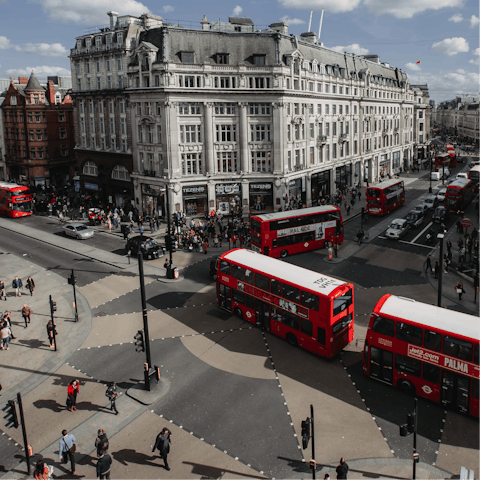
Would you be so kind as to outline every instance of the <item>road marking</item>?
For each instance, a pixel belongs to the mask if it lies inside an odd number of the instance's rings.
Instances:
[[[415,243],[418,238],[433,225],[433,222],[430,222],[413,240],[409,243]]]
[[[429,249],[431,250],[433,247],[430,245],[426,245],[415,243],[402,240],[397,240],[401,243],[405,243],[404,244],[417,246]]]

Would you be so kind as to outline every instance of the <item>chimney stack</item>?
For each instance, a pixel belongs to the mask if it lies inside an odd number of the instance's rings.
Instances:
[[[316,36],[315,32],[305,32],[300,35],[301,40],[307,43],[316,44],[317,40],[317,36]]]
[[[119,14],[119,13],[112,11],[108,12],[107,13],[107,14],[110,18],[110,30],[114,30],[115,26],[114,16],[118,16]]]
[[[19,84],[22,85],[27,85],[28,83],[28,77],[22,77],[24,76],[20,77],[19,75]]]

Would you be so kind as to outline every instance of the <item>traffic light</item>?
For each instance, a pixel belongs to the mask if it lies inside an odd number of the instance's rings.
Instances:
[[[4,418],[6,422],[6,427],[8,428],[15,427],[13,428],[18,428],[19,424],[16,409],[15,401],[13,400],[9,400],[3,410],[6,414]]]
[[[136,348],[134,349],[138,352],[145,352],[144,337],[143,333],[140,329],[135,336],[134,336]]]
[[[50,301],[50,305],[52,316],[54,311],[55,313],[57,310],[57,305],[55,301],[51,300]]]
[[[75,286],[76,279],[76,275],[75,277],[73,270],[71,274],[68,278],[68,284],[71,284],[69,285]]]
[[[306,420],[301,422],[301,426],[302,432],[301,430],[302,438],[302,448],[305,450],[308,446],[309,441],[311,436],[310,433],[310,425],[311,421],[309,417],[308,416]]]
[[[415,415],[414,413],[411,413],[407,414],[407,423],[402,425],[400,425],[400,436],[407,436],[415,431]]]
[[[172,240],[170,234],[167,234],[165,237],[166,250],[169,251],[171,251],[172,245]]]

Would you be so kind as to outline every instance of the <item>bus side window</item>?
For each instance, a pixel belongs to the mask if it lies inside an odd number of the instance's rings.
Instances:
[[[220,267],[219,270],[222,274],[223,273],[230,275],[230,264],[227,262],[222,260],[220,263]]]
[[[424,379],[435,384],[438,384],[440,380],[440,368],[437,366],[426,363],[423,363],[423,379]]]
[[[245,272],[245,282],[251,285],[255,284],[254,283],[254,272],[248,269],[246,269]]]
[[[272,319],[276,322],[280,322],[281,324],[281,311],[279,308],[275,307],[272,306],[272,315],[271,313]]]
[[[303,291],[301,293],[301,304],[306,307],[317,311],[319,310],[319,300],[318,296],[309,292]]]
[[[474,354],[474,363],[477,365],[479,365],[479,345],[475,345]]]
[[[262,275],[257,273],[255,276],[255,286],[263,290],[269,291],[269,281],[268,277]]]
[[[471,390],[473,399],[474,398],[477,399],[479,398],[479,380],[477,379],[472,379],[472,390]]]
[[[299,289],[284,283],[283,286],[283,297],[288,300],[297,303],[299,303],[300,299],[300,291]]]
[[[377,317],[374,321],[372,328],[373,331],[377,333],[391,337],[395,337],[395,321],[381,317]]]
[[[420,346],[422,345],[422,339],[423,333],[422,328],[400,322],[398,322],[396,328],[396,338],[400,340],[414,344]]]
[[[280,296],[282,295],[281,290],[281,282],[278,281],[274,279],[271,279],[270,282],[270,287],[271,293]]]
[[[424,335],[424,346],[425,348],[439,352],[441,351],[442,335],[436,332],[431,331],[429,330],[425,330]]]
[[[323,328],[319,327],[317,329],[317,339],[319,344],[325,345],[325,331]]]
[[[232,297],[234,301],[240,304],[244,305],[245,303],[245,294],[235,289],[232,289]]]
[[[272,239],[272,248],[277,248],[277,239]]]
[[[253,296],[247,295],[246,296],[246,304],[247,308],[254,310],[255,308],[255,300]]]
[[[289,312],[284,310],[283,313],[283,323],[293,329],[298,330],[299,330],[300,324],[300,318],[297,316]]]
[[[313,336],[313,329],[312,322],[309,321],[309,320],[302,318],[301,321],[301,332],[311,337]]]
[[[463,360],[472,361],[473,347],[470,342],[466,342],[456,338],[445,336],[443,344],[443,353],[456,357]]]
[[[420,377],[421,371],[421,363],[420,361],[397,353],[395,356],[395,368],[400,371],[408,373],[415,376]]]
[[[232,263],[231,271],[231,275],[235,278],[239,280],[244,281],[244,268],[240,266],[233,264]]]

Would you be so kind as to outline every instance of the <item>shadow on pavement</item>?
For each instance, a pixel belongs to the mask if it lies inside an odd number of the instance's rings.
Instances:
[[[150,456],[132,449],[122,449],[111,454],[114,459],[119,462],[125,466],[131,463],[142,465],[147,465],[155,467],[162,467],[163,464],[153,462],[157,458],[161,458],[154,455]]]
[[[191,474],[198,475],[200,479],[215,479],[222,478],[226,474],[238,475],[243,478],[253,478],[262,479],[266,477],[262,476],[258,476],[237,472],[231,470],[221,469],[213,466],[195,463],[193,462],[182,462],[183,464],[192,466]]]

